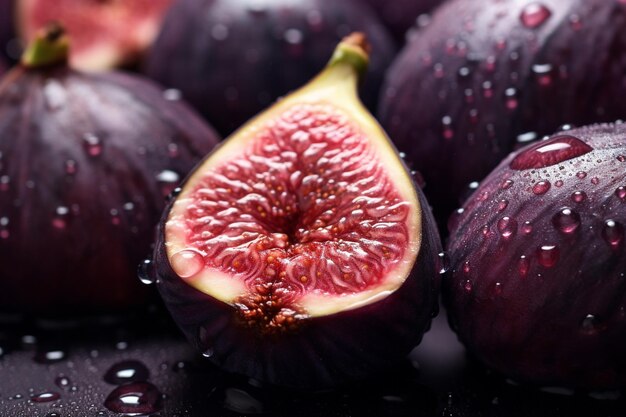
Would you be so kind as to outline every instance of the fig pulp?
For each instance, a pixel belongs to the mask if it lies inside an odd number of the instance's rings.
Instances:
[[[262,0],[182,0],[173,5],[168,13],[160,34],[149,54],[146,73],[164,85],[177,89],[224,135],[229,134],[278,98],[299,87],[322,69],[337,43],[352,30],[364,30],[376,52],[363,87],[365,103],[371,108],[375,107],[384,72],[393,58],[395,52],[392,38],[368,7],[362,7],[353,0]]]
[[[626,114],[624,73],[626,65],[621,52],[626,46],[626,2],[594,0],[451,0],[434,11],[429,25],[422,29],[397,58],[387,75],[381,98],[379,118],[400,151],[407,153],[407,160],[424,175],[426,195],[434,206],[436,216],[443,221],[461,202],[469,183],[483,179],[518,143],[551,134],[565,124],[583,125],[617,120]]]
[[[65,27],[72,40],[71,64],[74,68],[84,70],[104,70],[123,65],[133,64],[151,44],[157,35],[163,17],[173,0],[94,1],[74,0],[16,0],[18,12],[18,31],[25,42],[32,41],[40,28],[52,21],[59,22]]]
[[[364,37],[356,33],[341,42],[326,69],[310,83],[273,106],[242,127],[195,169],[166,211],[160,227],[155,254],[159,287],[168,307],[188,338],[211,360],[224,369],[275,384],[302,388],[329,386],[365,376],[405,356],[418,343],[437,307],[438,279],[436,264],[440,243],[428,206],[383,130],[359,102],[356,92],[358,73],[364,71],[368,60]]]
[[[137,263],[148,254],[154,234],[154,228],[165,205],[164,197],[206,152],[218,142],[216,134],[183,103],[170,100],[174,98],[149,81],[123,73],[85,74],[68,68],[63,62],[67,52],[67,43],[57,28],[49,28],[48,33],[34,42],[23,58],[23,63],[7,74],[0,84],[0,310],[16,310],[50,314],[110,310],[141,304],[144,291],[135,275]]]
[[[464,210],[450,236],[451,277],[443,289],[452,325],[469,350],[485,364],[512,378],[548,385],[562,385],[577,388],[610,388],[626,385],[626,238],[626,125],[618,124],[593,126],[562,132],[548,139],[526,147],[511,155],[492,172],[464,205]]]

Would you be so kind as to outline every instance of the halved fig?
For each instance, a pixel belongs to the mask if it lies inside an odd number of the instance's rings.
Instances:
[[[438,277],[436,266],[440,243],[427,203],[383,130],[357,99],[357,80],[369,61],[364,35],[353,34],[340,43],[325,70],[307,85],[279,102],[238,130],[195,169],[165,213],[160,228],[156,254],[159,288],[169,308],[188,338],[215,363],[225,369],[279,385],[298,387],[328,386],[363,377],[405,356],[419,341],[437,307]]]
[[[84,70],[102,70],[133,63],[150,45],[156,37],[163,17],[173,0],[134,0],[130,1],[114,0],[57,0],[53,1],[35,0],[17,0],[18,32],[24,41],[31,42],[36,36],[40,28],[53,21],[60,22],[66,29],[72,40],[71,64],[73,68]]]

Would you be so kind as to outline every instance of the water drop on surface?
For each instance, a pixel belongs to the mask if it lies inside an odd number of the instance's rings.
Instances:
[[[526,256],[522,255],[519,260],[518,263],[518,270],[522,278],[525,278],[528,274],[530,266],[530,261]]]
[[[37,394],[31,396],[30,398],[32,402],[38,403],[42,403],[55,401],[59,399],[61,397],[59,393],[53,392],[45,392]]]
[[[514,183],[514,181],[509,179],[507,179],[502,183],[500,188],[503,189],[509,189]]]
[[[470,280],[467,280],[463,282],[463,288],[465,291],[465,292],[469,293],[471,292],[473,288],[472,284]]]
[[[91,133],[88,133],[83,136],[83,143],[88,155],[92,157],[96,157],[101,154],[103,149],[102,144],[100,140],[96,135]]]
[[[552,223],[556,229],[566,234],[570,234],[575,232],[580,225],[581,221],[580,215],[575,211],[568,207],[564,207],[552,217]]]
[[[163,170],[157,174],[155,178],[160,185],[162,193],[164,197],[169,196],[176,188],[180,180],[180,175],[174,171],[170,170]]]
[[[594,177],[591,179],[591,183],[594,185],[598,185],[600,182],[600,181],[598,177]]]
[[[591,314],[587,314],[585,318],[582,320],[581,325],[581,330],[585,333],[589,335],[595,334],[597,330],[597,320],[595,316]]]
[[[176,253],[171,257],[170,261],[172,268],[176,274],[182,278],[189,278],[194,276],[202,270],[204,266],[204,259],[201,253],[194,249],[186,249]]]
[[[546,193],[551,187],[551,183],[547,180],[543,180],[538,182],[533,186],[532,191],[535,195],[542,195]]]
[[[163,96],[166,100],[171,101],[177,101],[181,99],[182,98],[182,94],[180,90],[171,88],[163,91]]]
[[[72,160],[66,160],[64,164],[64,169],[66,173],[66,174],[71,176],[75,175],[78,169],[76,161]]]
[[[103,378],[108,383],[115,385],[119,385],[131,382],[146,381],[150,375],[148,368],[143,363],[136,360],[126,360],[114,364],[107,370]]]
[[[202,352],[202,356],[206,358],[209,358],[213,356],[214,354],[214,352],[212,348],[207,348]]]
[[[551,64],[536,64],[532,66],[532,70],[535,76],[536,80],[539,85],[543,87],[547,87],[551,85],[553,81],[553,72],[554,70]]]
[[[498,204],[497,211],[500,212],[504,211],[508,206],[509,203],[508,200],[501,200]]]
[[[524,26],[530,29],[535,29],[543,25],[550,17],[552,13],[546,6],[539,2],[533,2],[526,5],[523,9],[520,15],[520,20]]]
[[[450,266],[450,259],[448,255],[444,252],[442,252],[438,254],[438,262],[437,264],[439,273],[442,274],[446,273],[449,270]]]
[[[40,351],[36,353],[34,358],[35,362],[42,364],[51,364],[55,363],[60,362],[66,359],[67,354],[64,350],[56,349],[51,350],[46,350]]]
[[[517,170],[524,170],[536,168],[543,168],[557,164],[584,155],[594,149],[579,139],[568,135],[561,135],[548,140],[539,142],[517,155],[510,163],[510,168]]]
[[[68,377],[63,375],[59,375],[56,379],[55,377],[55,383],[58,387],[63,388],[65,389],[69,387],[71,383],[71,381]]]
[[[114,389],[105,400],[104,404],[107,409],[117,413],[125,413],[144,414],[155,413],[161,409],[161,403],[162,395],[154,385],[148,382],[133,382],[128,384],[122,385]]]
[[[571,197],[572,201],[577,202],[575,203],[580,203],[586,200],[587,196],[585,192],[583,191],[577,191],[573,193],[572,193]]]
[[[582,179],[586,178],[587,174],[587,173],[583,171],[580,171],[576,173],[577,178]]]
[[[602,235],[605,241],[613,248],[618,248],[624,241],[624,237],[625,231],[623,225],[619,223],[614,220],[609,219],[604,222],[604,227],[602,231]]]
[[[537,256],[539,264],[547,268],[553,267],[559,261],[560,251],[556,245],[543,245],[537,249]]]
[[[617,158],[618,161],[621,162],[625,162],[626,160],[626,156],[622,155],[618,155]]]
[[[504,238],[509,238],[515,235],[517,231],[517,222],[509,216],[505,216],[500,219],[497,224],[497,228],[500,234]]]
[[[140,281],[144,284],[148,285],[152,284],[156,281],[155,277],[155,273],[153,261],[150,259],[145,259],[139,264],[137,274]]]
[[[615,194],[617,197],[623,201],[626,201],[626,186],[621,186],[616,189]]]

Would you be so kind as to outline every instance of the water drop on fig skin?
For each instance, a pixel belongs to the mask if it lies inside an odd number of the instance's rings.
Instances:
[[[452,227],[447,250],[451,259],[451,271],[444,285],[444,298],[450,318],[461,340],[475,357],[501,373],[534,383],[585,389],[609,389],[626,384],[626,362],[622,354],[626,349],[626,323],[623,312],[626,299],[623,283],[626,267],[625,192],[626,174],[622,162],[614,156],[626,153],[626,127],[622,124],[605,124],[572,129],[523,148],[512,154],[491,173],[463,206],[464,214]],[[500,234],[506,224],[497,209],[503,199],[509,202],[505,213],[519,221],[519,232],[506,238]],[[469,294],[463,288],[468,277],[461,269],[468,258],[472,261],[472,290]],[[483,230],[498,230],[499,239],[483,238]],[[503,294],[496,298],[495,289],[500,282]],[[476,196],[488,194],[488,200],[480,201]],[[507,188],[501,186],[509,179],[514,182]],[[523,345],[525,349],[512,348]]]

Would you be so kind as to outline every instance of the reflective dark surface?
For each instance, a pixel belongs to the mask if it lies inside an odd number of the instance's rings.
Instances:
[[[622,416],[626,414],[626,402],[620,392],[588,393],[567,393],[559,389],[540,389],[519,385],[495,375],[469,360],[449,329],[444,316],[438,317],[423,342],[408,359],[386,374],[375,376],[368,381],[331,392],[297,393],[274,389],[244,378],[225,375],[205,362],[188,344],[163,312],[156,309],[149,313],[123,318],[109,317],[68,322],[26,321],[20,318],[3,316],[0,326],[0,417],[49,417],[146,415],[163,417],[264,415],[271,416],[442,416],[451,417],[474,416]]]

